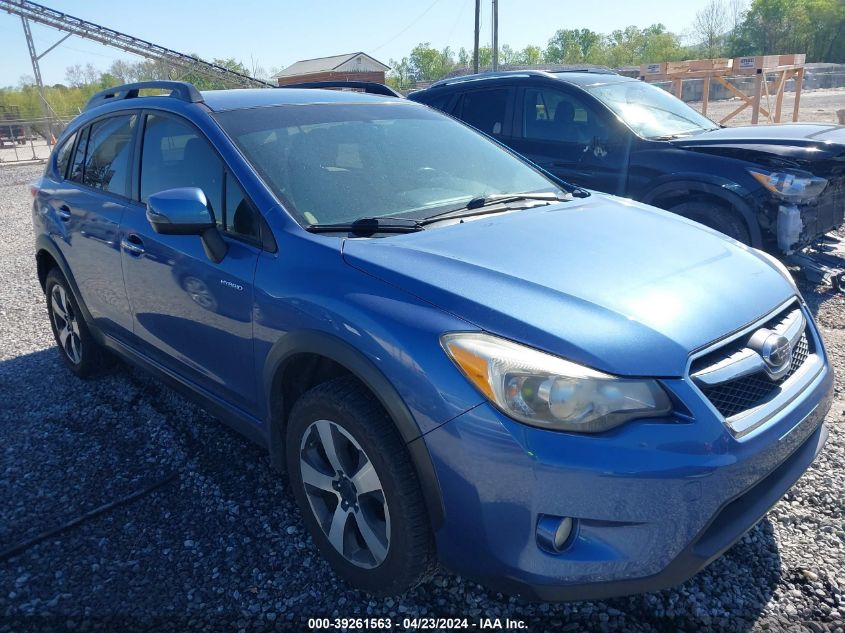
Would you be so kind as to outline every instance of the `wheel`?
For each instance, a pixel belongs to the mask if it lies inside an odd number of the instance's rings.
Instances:
[[[377,595],[393,595],[401,593],[425,580],[435,568],[434,545],[424,501],[417,478],[404,445],[393,423],[379,403],[361,383],[350,377],[341,377],[316,386],[297,400],[290,414],[286,436],[286,458],[290,482],[305,523],[320,550],[338,575],[354,586]]]
[[[716,230],[745,244],[750,245],[750,236],[748,228],[743,218],[735,212],[726,209],[718,203],[702,200],[693,200],[671,208],[670,211]]]
[[[108,364],[110,358],[108,354],[93,338],[76,301],[64,277],[58,269],[54,268],[47,274],[45,286],[48,312],[53,333],[65,364],[77,375],[84,378],[94,374]]]

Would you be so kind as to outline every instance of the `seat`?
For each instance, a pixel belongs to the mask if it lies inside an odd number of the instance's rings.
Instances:
[[[554,113],[553,122],[556,137],[565,142],[576,143],[586,145],[590,139],[590,135],[584,124],[575,120],[575,107],[570,101],[560,101],[557,106]]]
[[[363,184],[356,181],[358,174],[337,164],[337,159],[339,140],[335,131],[323,128],[300,134],[294,138],[288,160],[288,166],[290,173],[290,196],[295,207],[302,215],[309,214],[312,218],[320,223],[334,223],[346,220],[349,212],[348,207],[349,200],[355,198],[354,193]]]

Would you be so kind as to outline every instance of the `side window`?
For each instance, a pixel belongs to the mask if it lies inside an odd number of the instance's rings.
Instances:
[[[451,93],[444,95],[440,96],[433,99],[426,104],[431,107],[443,111],[447,111],[447,108],[451,100],[453,95]]]
[[[133,136],[138,116],[133,114],[112,117],[95,122],[91,125],[84,165],[83,183],[88,186],[128,197],[129,193],[129,176],[132,159],[131,153]]]
[[[460,110],[460,118],[470,125],[487,134],[502,134],[505,121],[509,89],[503,88],[468,92],[464,94]]]
[[[226,182],[225,186],[226,196],[225,205],[224,230],[235,236],[256,241],[260,241],[260,223],[256,212],[249,202],[242,188],[230,174],[226,172]]]
[[[141,202],[146,202],[150,195],[165,190],[182,187],[197,187],[203,191],[218,223],[223,216],[222,195],[223,164],[209,144],[187,123],[168,117],[149,115],[144,128],[140,183]]]
[[[67,178],[75,182],[83,183],[84,164],[90,128],[86,126],[79,134],[79,138],[69,172]]]
[[[594,137],[601,136],[604,127],[596,113],[577,97],[558,91],[539,88],[526,88],[524,92],[523,111],[523,136],[527,139],[583,144],[589,144]]]
[[[68,138],[58,151],[56,161],[58,176],[63,179],[66,177],[69,163],[70,165],[71,154],[76,136],[76,132]]]

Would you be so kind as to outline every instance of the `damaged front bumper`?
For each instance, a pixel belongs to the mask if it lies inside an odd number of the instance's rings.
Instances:
[[[778,250],[788,255],[818,241],[827,233],[840,227],[845,221],[845,180],[830,182],[823,193],[812,200],[795,203],[789,202],[773,203],[777,206],[775,228]]]

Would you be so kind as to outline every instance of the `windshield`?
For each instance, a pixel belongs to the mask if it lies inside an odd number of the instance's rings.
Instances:
[[[461,206],[480,196],[544,191],[563,193],[551,180],[480,134],[446,116],[419,105],[403,102],[395,103],[285,105],[217,113],[216,118],[284,205],[306,226],[348,223],[377,216],[424,218],[442,210]]]
[[[641,81],[628,81],[587,87],[586,89],[610,108],[640,136],[648,138],[693,134],[719,128],[716,124],[687,105],[679,99],[660,88]]]

